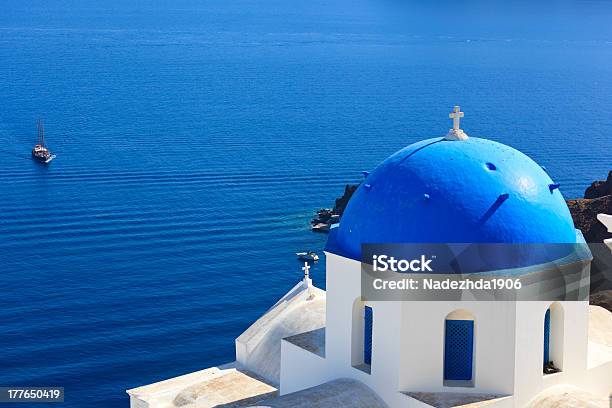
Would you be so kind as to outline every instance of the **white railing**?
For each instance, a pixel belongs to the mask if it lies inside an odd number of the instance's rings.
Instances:
[[[612,215],[604,214],[597,214],[597,219],[607,228],[608,232],[612,232]],[[612,238],[608,238],[610,239],[605,239],[604,242],[610,249],[612,252]]]

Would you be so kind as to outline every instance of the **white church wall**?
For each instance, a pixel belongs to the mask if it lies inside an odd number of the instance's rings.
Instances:
[[[580,384],[586,375],[588,332],[588,302],[584,301],[559,302],[557,306],[562,308],[562,313],[551,313],[551,347],[555,349],[551,355],[551,359],[557,365],[555,358],[562,362],[562,371],[558,373],[543,375],[544,351],[544,317],[547,309],[551,306],[551,302],[531,302],[523,301],[517,303],[517,327],[516,340],[517,346],[515,368],[516,372],[515,381],[515,393],[517,406],[522,406],[543,389],[555,385],[567,383],[574,384]],[[563,316],[563,330],[558,320]]]
[[[514,353],[514,325],[515,317],[513,302],[455,302],[415,301],[403,303],[401,342],[400,389],[404,391],[492,393],[510,395],[513,389]],[[475,322],[474,335],[473,379],[471,384],[465,383],[452,384],[457,386],[444,385],[444,350],[445,318],[468,319],[467,310],[473,317]]]
[[[578,386],[594,394],[605,398],[611,394],[612,386],[612,361],[608,361],[607,363],[591,369],[589,369],[587,375],[581,378],[581,382],[577,383]]]
[[[149,408],[150,406],[147,402],[142,400],[137,397],[130,395],[130,408]]]
[[[370,302],[373,308],[374,322],[373,330],[371,375],[367,383],[372,388],[379,391],[381,397],[389,404],[396,399],[399,389],[399,372],[401,349],[401,304],[397,302],[378,301],[380,302]]]
[[[371,375],[367,374],[353,367],[356,353],[352,350],[362,344],[362,339],[354,339],[353,326],[358,315],[354,308],[356,299],[361,296],[361,279],[359,262],[328,253],[326,257],[327,263],[327,291],[326,352],[331,378],[348,377],[357,379],[376,390],[384,400],[396,399],[400,391],[437,391],[512,394],[514,380],[514,324],[515,318],[514,305],[510,302],[390,302],[364,302],[373,307],[374,321]],[[476,318],[474,353],[474,387],[448,387],[443,384],[444,356],[444,322],[448,313],[463,309],[469,310]],[[359,338],[364,335],[356,328]],[[396,337],[388,334],[397,333]]]
[[[361,297],[361,266],[359,262],[327,252],[327,279],[326,283],[327,299],[326,344],[326,357],[331,378],[347,377],[358,380],[375,390],[380,397],[393,407],[402,401],[406,405],[406,398],[399,393],[398,377],[400,348],[401,303],[393,302],[355,301]],[[359,363],[363,352],[363,327],[361,321],[361,311],[356,310],[355,306],[360,307],[367,305],[373,308],[373,316],[372,362],[370,374],[354,367],[355,363]]]
[[[469,302],[466,306],[463,301],[460,306],[465,307],[473,313],[477,321],[475,344],[475,391],[491,393],[511,394],[514,384],[515,334],[516,311],[514,302]]]
[[[413,302],[404,302],[403,306],[401,334],[402,352],[400,359],[400,371],[399,386],[402,391],[426,392],[438,389],[442,386],[444,336],[444,317],[449,311],[442,310],[436,302],[415,301]]]
[[[599,379],[592,387],[586,387],[586,361],[588,321],[588,302],[562,302],[554,305],[551,314],[551,358],[563,371],[557,374],[543,375],[544,315],[551,302],[481,302],[423,301],[405,302],[359,301],[361,293],[360,262],[328,253],[326,257],[327,264],[326,347],[325,369],[318,365],[312,379],[289,380],[288,389],[312,386],[315,382],[345,377],[361,381],[373,389],[391,406],[413,406],[401,392],[459,392],[513,395],[511,405],[518,407],[523,406],[543,389],[561,383],[582,384],[586,388],[607,392],[610,388],[608,381]],[[475,320],[474,343],[473,384],[444,384],[444,337],[446,318],[464,319],[471,314]],[[374,320],[371,370],[369,374],[354,367],[363,346],[363,329],[359,320],[364,304],[373,307]],[[608,366],[597,370],[608,374]],[[301,367],[301,363],[292,362],[290,366]],[[503,404],[510,406],[507,399]]]
[[[327,367],[326,359],[309,351],[303,349],[285,340],[281,340],[281,373],[280,394],[283,395],[318,385],[333,379]]]
[[[343,368],[351,367],[352,359],[352,343],[353,306],[356,299],[361,296],[360,263],[356,261],[338,256],[330,253],[326,253],[326,290],[327,294],[326,315],[326,355],[330,365],[330,370],[341,372]]]

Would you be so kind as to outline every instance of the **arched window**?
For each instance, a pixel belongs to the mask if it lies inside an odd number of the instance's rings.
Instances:
[[[471,312],[464,310],[457,310],[448,314],[445,319],[444,360],[444,381],[445,385],[450,386],[454,385],[461,386],[473,386],[473,378],[475,327],[475,319]]]
[[[352,314],[351,353],[351,362],[352,366],[370,374],[370,367],[372,363],[372,344],[373,322],[373,309],[359,298],[354,301]]]
[[[550,363],[550,308],[545,311],[544,326],[544,364],[545,366]]]
[[[554,302],[546,311],[544,315],[543,352],[543,370],[544,374],[552,374],[562,370],[563,362],[563,347],[564,325],[564,313],[562,305],[558,302]]]
[[[373,320],[373,312],[371,306],[365,306],[364,309],[364,363],[371,366],[372,358],[372,342]]]

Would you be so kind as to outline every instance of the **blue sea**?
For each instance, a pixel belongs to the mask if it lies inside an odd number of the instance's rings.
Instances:
[[[4,0],[0,14],[0,386],[64,386],[67,407],[128,407],[124,390],[230,361],[234,359],[234,339],[302,277],[294,252],[313,248],[321,254],[327,236],[309,232],[309,221],[317,208],[331,206],[343,188],[396,150],[421,139],[444,135],[452,124],[447,113],[458,103],[466,114],[462,124],[468,134],[493,139],[522,150],[548,169],[566,197],[579,197],[593,180],[604,178],[612,166],[612,27],[610,2],[586,2],[538,5],[482,2],[412,2],[348,0],[124,1],[40,1]],[[58,156],[48,167],[30,160],[38,117],[44,119],[48,145]],[[324,262],[319,262],[312,271],[315,284],[325,286]]]

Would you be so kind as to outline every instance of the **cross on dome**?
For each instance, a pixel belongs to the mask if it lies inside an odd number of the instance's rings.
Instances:
[[[453,109],[453,111],[449,114],[449,118],[453,119],[453,128],[449,130],[449,131],[445,138],[447,140],[452,140],[456,141],[463,140],[467,140],[468,138],[467,134],[462,130],[460,128],[460,119],[464,117],[464,112],[461,113],[460,106],[456,105]]]
[[[310,267],[308,263],[309,262],[305,262],[304,264],[304,268],[303,266],[302,269],[304,272],[304,276],[307,280],[309,277],[309,271]]]
[[[460,106],[455,106],[453,110],[454,111],[449,114],[449,118],[453,119],[453,129],[455,130],[459,130],[460,128],[460,119],[464,116],[464,112],[460,112]]]

